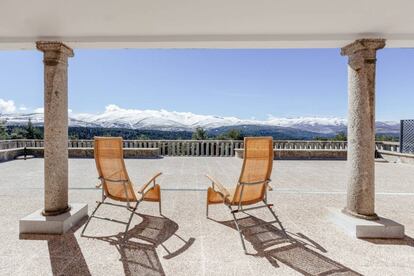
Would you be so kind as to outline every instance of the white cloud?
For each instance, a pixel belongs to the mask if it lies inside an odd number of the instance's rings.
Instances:
[[[44,108],[42,107],[38,108],[37,107],[34,111],[34,113],[44,113]]]
[[[114,104],[110,104],[105,107],[105,112],[112,112],[116,111],[125,110],[123,109],[118,106]]]
[[[10,100],[6,100],[0,99],[0,113],[11,113],[15,112],[16,108],[14,101]]]
[[[19,108],[20,111],[27,111],[27,107],[26,107],[23,105],[22,104]]]

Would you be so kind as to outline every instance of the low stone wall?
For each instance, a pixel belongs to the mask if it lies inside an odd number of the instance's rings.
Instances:
[[[0,162],[4,162],[6,161],[13,160],[17,157],[24,154],[24,148],[16,148],[12,149],[8,149],[0,150]]]
[[[124,158],[156,158],[160,157],[160,152],[159,148],[127,148],[129,149],[124,149]]]
[[[386,151],[380,150],[379,153],[380,153],[382,158],[389,162],[394,163],[399,163],[414,164],[414,154],[401,153],[397,152]]]
[[[159,157],[159,148],[129,148],[124,150],[124,158],[155,158]],[[68,151],[69,158],[94,158],[94,148],[69,148]],[[43,157],[44,153],[44,147],[36,147],[34,148],[27,148],[27,153],[36,157]]]
[[[274,149],[274,159],[281,160],[347,160],[347,150],[335,149],[315,149],[311,150],[307,149]],[[243,158],[243,154],[244,150],[242,149],[235,149],[235,156],[239,158]]]

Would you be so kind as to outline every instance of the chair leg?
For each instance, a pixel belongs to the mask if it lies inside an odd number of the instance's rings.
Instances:
[[[235,213],[231,212],[234,221],[237,229],[239,233],[243,249],[245,253],[246,254],[247,254],[247,250],[246,248],[244,239],[243,234],[238,224],[238,223]],[[230,211],[232,211],[232,210],[229,206]]]
[[[281,222],[273,210],[270,206],[266,204],[266,205],[268,209],[275,219],[279,225],[282,231],[286,237],[290,239],[290,238],[287,233]]]
[[[209,218],[209,205],[210,201],[209,203],[209,197],[210,189],[209,187],[207,191],[206,202],[206,218]]]
[[[162,211],[161,198],[159,200],[159,214],[162,215]]]
[[[161,199],[162,201],[161,192],[161,188],[159,188],[158,193],[159,191],[158,198],[159,202],[158,200],[159,209],[159,214],[162,215],[162,206]]]
[[[82,230],[81,235],[82,236],[84,236],[84,233],[89,223],[96,212],[103,202],[102,200],[102,202],[98,202],[98,203],[95,209],[89,217]]]
[[[206,218],[210,217],[209,216],[209,205],[207,201],[206,206]]]
[[[137,202],[134,208],[131,210],[128,209],[131,213],[130,217],[126,225],[126,230],[125,228],[123,240],[126,240],[127,236],[127,233],[129,229],[130,224],[132,220],[133,216],[134,215],[136,210],[138,206],[138,202]]]

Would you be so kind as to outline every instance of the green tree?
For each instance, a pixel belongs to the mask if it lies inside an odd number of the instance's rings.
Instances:
[[[208,138],[207,132],[202,128],[201,127],[197,127],[195,131],[192,135],[192,139],[195,140],[207,140]]]
[[[231,129],[225,133],[218,136],[217,139],[222,140],[243,140],[244,138],[244,136],[240,130],[235,129]]]
[[[18,127],[14,127],[10,135],[10,138],[13,139],[26,139],[27,135],[27,130],[24,128]]]
[[[379,134],[381,135],[376,135],[376,141],[386,141],[397,142],[399,141],[399,137],[397,136],[388,135],[384,134]]]
[[[73,133],[69,134],[69,140],[79,140],[79,135],[76,133]]]
[[[137,140],[150,140],[149,136],[144,134],[139,134],[141,135],[137,136]]]
[[[30,117],[28,123],[28,124],[26,128],[26,139],[42,139],[43,137],[42,133],[41,132],[38,128],[34,127],[32,122],[31,121]]]
[[[338,134],[334,136],[332,140],[337,141],[346,141],[347,139],[347,135],[343,132],[339,132]]]
[[[7,130],[5,126],[5,123],[2,121],[0,121],[0,140],[5,140],[9,138],[9,136],[7,132]]]
[[[231,140],[243,140],[244,138],[244,137],[241,132],[240,130],[235,129],[231,129],[227,134],[226,136]]]

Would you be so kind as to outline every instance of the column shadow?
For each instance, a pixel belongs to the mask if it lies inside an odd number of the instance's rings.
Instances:
[[[96,239],[107,242],[116,247],[121,257],[120,260],[123,265],[125,275],[165,275],[160,259],[156,250],[159,245],[168,253],[162,257],[168,259],[175,257],[187,250],[194,242],[194,238],[186,240],[177,234],[179,227],[177,223],[166,217],[158,217],[136,213],[136,215],[142,218],[141,222],[128,231],[124,237],[124,232],[121,232],[116,235],[104,237],[94,237],[89,235],[86,237]],[[177,249],[173,250],[169,249],[165,242],[173,237],[177,238],[174,243],[182,244]]]
[[[345,275],[363,275],[321,254],[327,252],[322,246],[308,237],[301,233],[296,233],[284,232],[271,224],[267,224],[263,220],[249,214],[248,216],[237,220],[241,228],[248,227],[243,232],[245,239],[252,244],[257,253],[252,255],[265,258],[277,269],[279,266],[279,262],[284,264],[304,275],[333,275],[338,274]],[[236,230],[236,227],[233,220],[228,221],[215,221]]]
[[[60,235],[32,234],[20,234],[19,238],[23,240],[42,240],[47,241],[50,261],[53,275],[91,275],[91,274],[80,247],[74,234],[86,220],[86,217],[78,224],[68,231],[67,233]]]
[[[414,247],[414,239],[411,237],[406,235],[404,238],[400,239],[381,239],[365,238],[361,240],[363,240],[374,244],[381,245],[403,245],[411,247]]]

